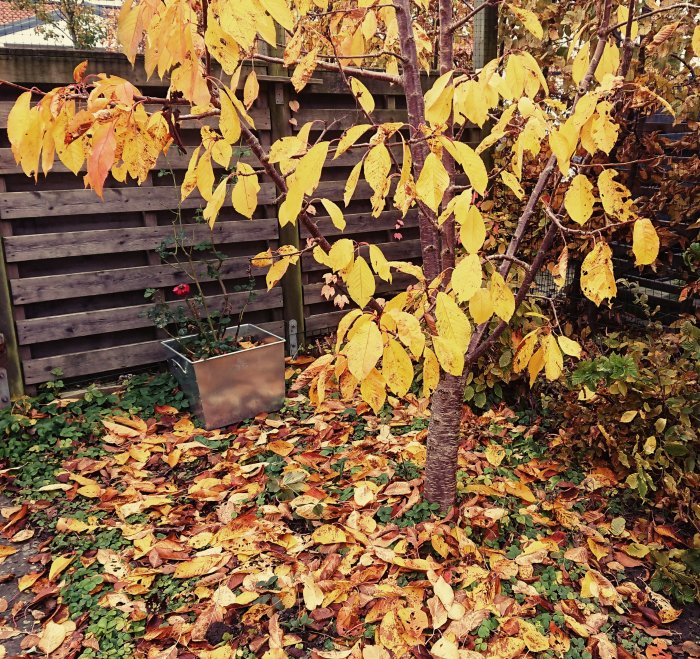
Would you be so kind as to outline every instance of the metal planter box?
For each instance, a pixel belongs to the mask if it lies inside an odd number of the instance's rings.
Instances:
[[[255,416],[260,413],[279,410],[283,405],[285,396],[284,359],[284,339],[251,324],[242,324],[238,335],[243,338],[252,337],[261,341],[261,345],[220,356],[193,361],[177,350],[178,339],[172,339],[161,342],[167,352],[170,369],[190,401],[192,412],[202,420],[206,429],[220,428]],[[233,335],[237,328],[233,327],[226,331]]]

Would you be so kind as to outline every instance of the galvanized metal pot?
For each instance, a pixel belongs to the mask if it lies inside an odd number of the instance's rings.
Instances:
[[[203,422],[206,429],[218,428],[253,417],[260,413],[279,410],[283,405],[285,396],[284,361],[284,339],[252,324],[242,324],[239,331],[240,338],[251,337],[260,343],[255,347],[215,357],[192,361],[178,350],[178,339],[172,339],[161,342],[167,352],[170,369],[190,401],[191,409]],[[235,334],[236,327],[227,329],[227,334]]]

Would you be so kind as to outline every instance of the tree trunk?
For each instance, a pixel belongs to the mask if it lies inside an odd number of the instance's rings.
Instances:
[[[456,475],[458,450],[460,443],[460,425],[463,406],[464,376],[458,377],[443,373],[432,398],[430,422],[427,441],[427,452],[424,489],[425,498],[430,502],[439,504],[442,512],[446,512],[454,505],[456,498]]]

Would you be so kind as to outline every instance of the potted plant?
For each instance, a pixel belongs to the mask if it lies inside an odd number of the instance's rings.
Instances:
[[[283,405],[285,394],[284,365],[284,339],[254,325],[242,323],[246,307],[256,295],[255,281],[249,271],[248,285],[238,286],[230,292],[224,280],[222,270],[226,257],[209,241],[194,242],[198,224],[183,224],[178,212],[173,237],[159,246],[158,252],[162,259],[184,273],[189,282],[178,283],[172,290],[174,300],[168,300],[163,290],[147,289],[145,297],[155,302],[148,314],[158,328],[163,330],[171,337],[161,342],[166,353],[169,366],[189,400],[193,411],[202,421],[206,429],[218,428],[253,417],[260,413],[278,410]],[[231,292],[247,291],[248,295],[237,317],[232,315]],[[202,282],[204,273],[220,287],[221,295],[207,299]],[[201,213],[195,217],[201,221]]]

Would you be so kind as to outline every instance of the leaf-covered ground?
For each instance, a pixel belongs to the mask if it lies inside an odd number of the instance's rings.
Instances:
[[[361,401],[353,406],[331,399],[314,412],[302,392],[293,393],[279,414],[264,415],[229,432],[199,430],[190,418],[181,395],[165,377],[154,381],[138,380],[121,396],[88,392],[87,400],[31,400],[0,419],[5,468],[2,472],[5,491],[12,499],[2,510],[1,580],[3,589],[0,656],[199,658],[259,657],[462,658],[523,656],[581,658],[700,656],[691,632],[683,639],[671,629],[688,615],[651,590],[650,550],[687,547],[687,540],[656,511],[631,508],[621,480],[605,465],[586,465],[568,454],[565,439],[573,429],[553,429],[504,407],[477,417],[466,410],[460,461],[460,506],[443,519],[420,496],[427,422],[425,401],[411,398],[377,418]]]

